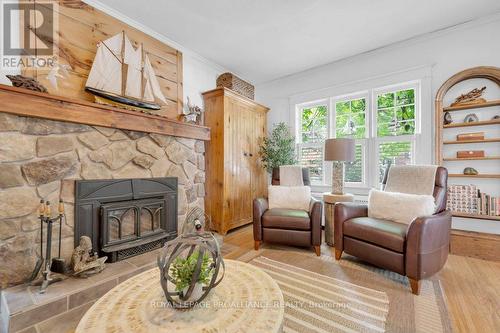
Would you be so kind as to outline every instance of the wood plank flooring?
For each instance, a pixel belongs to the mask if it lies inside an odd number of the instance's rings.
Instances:
[[[437,274],[436,278],[440,280],[443,287],[453,327],[455,332],[479,332],[483,333],[494,332],[500,332],[500,262],[496,262],[454,255],[450,255],[446,264],[442,271]],[[224,258],[235,259],[253,250],[253,237],[251,225],[242,227],[228,233],[224,238]],[[323,255],[334,256],[333,249],[323,243],[321,250]]]

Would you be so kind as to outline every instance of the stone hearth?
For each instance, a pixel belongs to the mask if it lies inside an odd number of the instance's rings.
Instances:
[[[194,206],[204,207],[205,181],[204,142],[199,140],[90,126],[27,117],[23,117],[0,113],[0,199],[0,288],[23,283],[30,274],[34,267],[40,245],[39,221],[37,217],[37,208],[41,198],[56,203],[61,196],[65,204],[67,219],[62,228],[62,256],[68,260],[74,247],[73,237],[74,185],[76,179],[119,179],[124,178],[177,177],[179,185],[178,197],[179,231],[189,209]],[[54,236],[53,253],[57,253],[57,243]],[[58,235],[58,226],[54,227],[53,235]]]

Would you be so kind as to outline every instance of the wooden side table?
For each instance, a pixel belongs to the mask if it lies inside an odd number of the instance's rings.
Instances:
[[[341,195],[337,194],[333,194],[329,192],[324,192],[323,196],[325,211],[325,239],[326,243],[330,246],[334,246],[334,207],[335,203],[340,202],[354,202],[354,195],[350,194],[345,194]]]

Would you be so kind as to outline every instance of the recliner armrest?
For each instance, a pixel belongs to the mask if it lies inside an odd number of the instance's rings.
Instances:
[[[262,217],[265,211],[268,210],[268,203],[267,199],[263,198],[256,198],[253,202],[253,226],[254,240],[259,241],[263,240],[262,239]]]
[[[452,217],[450,211],[445,211],[431,216],[419,217],[414,220],[408,227],[406,238],[406,275],[414,279],[418,280],[432,275],[441,269],[446,261],[449,250],[449,243]]]
[[[357,217],[368,217],[368,206],[364,204],[350,203],[336,203],[334,207],[334,245],[336,250],[343,251],[343,223],[348,220]]]
[[[311,241],[313,246],[321,246],[321,233],[322,211],[322,202],[312,197],[310,203],[309,214],[311,225]]]

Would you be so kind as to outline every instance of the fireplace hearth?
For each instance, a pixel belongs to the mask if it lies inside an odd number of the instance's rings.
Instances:
[[[167,241],[177,236],[177,178],[172,177],[164,178],[130,179],[106,180],[88,180],[76,181],[75,194],[75,218],[74,241],[76,246],[81,236],[85,235],[91,238],[94,250],[98,252],[100,256],[108,255],[108,262],[114,262],[161,247]]]

